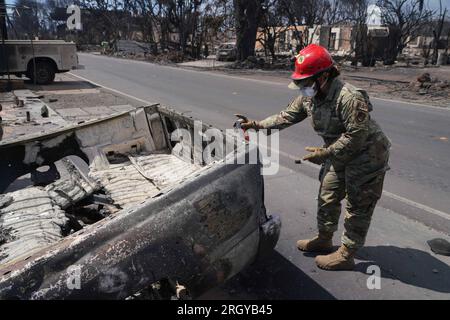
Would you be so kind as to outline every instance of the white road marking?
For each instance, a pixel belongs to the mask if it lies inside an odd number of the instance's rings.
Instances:
[[[412,105],[420,107],[427,108],[435,109],[445,111],[450,111],[450,104],[449,107],[442,107],[430,105],[421,104],[417,103],[409,102],[398,100],[382,98],[374,97],[369,98],[372,100],[378,100],[386,102],[390,102],[395,103]]]
[[[289,81],[286,83],[282,83],[256,79],[248,78],[244,78],[236,76],[207,71],[202,71],[189,69],[181,67],[154,64],[149,62],[131,60],[113,57],[108,57],[89,55],[91,57],[107,59],[115,59],[120,60],[125,63],[137,63],[153,66],[159,68],[165,68],[172,69],[178,71],[190,73],[207,74],[215,77],[232,79],[239,80],[243,80],[272,85],[274,84],[280,86],[288,88]]]
[[[383,189],[383,194],[391,198],[396,200],[407,204],[418,209],[420,209],[427,212],[438,216],[447,220],[450,220],[450,216],[449,214],[430,207],[425,205],[403,197],[387,191]]]
[[[443,212],[425,205],[403,197],[390,192],[384,190],[383,193],[384,195],[393,199],[399,201],[416,208],[438,216],[447,220],[450,220],[450,214]],[[85,81],[87,81],[95,85],[119,94],[130,98],[145,103],[143,104],[152,105],[156,103],[147,101],[112,88],[103,85],[92,81],[88,79],[74,74],[70,72],[68,74]],[[271,152],[275,152],[281,155],[293,160],[298,159],[298,157],[282,151],[271,149]],[[317,169],[321,166],[305,161],[301,163]]]
[[[70,72],[66,73],[72,76],[91,83],[97,86],[119,94],[127,97],[141,102],[145,104],[151,105],[156,104],[139,98],[128,94],[118,90],[111,88],[95,82],[93,81],[78,75],[73,74],[72,72]]]

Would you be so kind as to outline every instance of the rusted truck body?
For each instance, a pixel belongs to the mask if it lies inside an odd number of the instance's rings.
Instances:
[[[238,139],[225,139],[232,152],[217,160],[206,161],[195,155],[201,152],[194,144],[194,138],[174,141],[172,134],[178,129],[185,129],[194,136],[210,128],[204,125],[195,133],[194,119],[157,105],[139,108],[103,119],[90,121],[30,137],[0,141],[0,236],[0,299],[124,299],[163,279],[185,286],[193,298],[225,281],[274,248],[279,236],[281,223],[278,217],[267,215],[264,204],[264,187],[260,161],[256,164],[231,164],[230,157],[236,158],[236,154],[247,157],[252,147],[247,143]],[[31,182],[25,187],[19,182],[31,174]]]
[[[67,42],[60,40],[7,40],[3,42],[0,41],[0,75],[9,74],[20,76],[24,75],[39,84],[48,84],[53,82],[56,74],[70,71],[78,68],[78,60],[76,44],[72,42]]]

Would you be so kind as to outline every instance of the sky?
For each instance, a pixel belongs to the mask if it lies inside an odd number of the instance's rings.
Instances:
[[[433,10],[439,9],[439,0],[426,0],[427,3],[428,1],[428,6]],[[450,0],[442,0],[442,3],[443,7],[447,7],[450,11]],[[371,3],[375,3],[378,1],[376,0],[370,0]]]
[[[439,9],[439,0],[429,0],[429,4],[432,9]],[[444,0],[442,1],[443,7],[446,7],[450,9],[450,0]]]

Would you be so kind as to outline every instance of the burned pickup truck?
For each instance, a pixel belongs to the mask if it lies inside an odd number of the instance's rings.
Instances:
[[[210,127],[203,125],[197,130],[193,119],[157,105],[153,105],[41,133],[0,142],[0,299],[126,299],[165,279],[187,289],[193,298],[235,275],[265,252],[270,252],[278,240],[280,228],[279,218],[266,215],[264,204],[264,188],[260,161],[256,164],[229,164],[230,157],[247,156],[251,147],[243,140],[227,139],[229,153],[221,159],[206,160],[198,155],[203,151],[194,144],[194,138],[174,140],[173,133],[181,128],[192,135],[205,133]]]

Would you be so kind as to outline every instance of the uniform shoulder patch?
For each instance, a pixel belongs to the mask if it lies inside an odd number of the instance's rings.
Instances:
[[[366,111],[359,110],[356,112],[356,116],[355,118],[357,123],[362,123],[367,119],[368,115]]]
[[[368,104],[364,101],[356,98],[354,98],[352,102],[353,105],[352,108],[355,115],[355,119],[357,123],[361,123],[365,122],[369,115],[369,108]]]
[[[364,101],[357,100],[356,103],[356,109],[359,110],[366,112],[369,112],[369,108],[368,104]]]
[[[370,99],[366,91],[362,89],[360,89],[348,83],[346,83],[344,87],[346,89],[345,92],[346,94],[343,100],[347,102],[353,103],[356,107],[356,109],[359,109],[365,111],[370,112],[374,109],[370,101]]]

